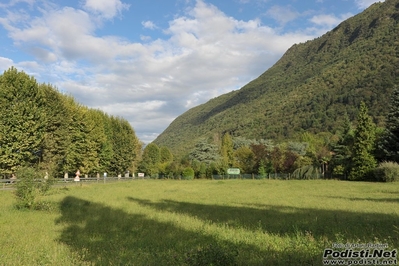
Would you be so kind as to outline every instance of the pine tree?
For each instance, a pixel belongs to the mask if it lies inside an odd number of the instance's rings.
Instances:
[[[342,132],[338,141],[333,147],[334,154],[332,160],[333,174],[342,176],[345,179],[347,179],[350,171],[351,165],[352,152],[354,137],[354,131],[351,123],[347,114],[345,114]]]
[[[358,124],[355,131],[353,146],[352,151],[352,157],[351,170],[349,175],[349,179],[357,181],[362,180],[366,180],[371,170],[375,168],[377,164],[376,160],[373,155],[374,145],[375,147],[375,126],[371,118],[368,114],[368,110],[364,102],[361,102],[359,111],[357,119]]]
[[[399,87],[396,87],[393,91],[390,104],[390,109],[386,119],[386,129],[383,140],[382,147],[383,153],[385,157],[385,160],[397,162],[399,163]]]

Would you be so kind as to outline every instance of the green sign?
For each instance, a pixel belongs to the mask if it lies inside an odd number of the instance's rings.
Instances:
[[[227,174],[232,175],[239,175],[240,173],[240,169],[238,168],[231,168],[227,169]]]

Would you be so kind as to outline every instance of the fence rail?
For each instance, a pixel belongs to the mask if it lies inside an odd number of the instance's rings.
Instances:
[[[181,176],[170,177],[160,175],[151,177],[150,176],[138,177],[99,177],[101,178],[93,177],[82,177],[79,181],[75,181],[74,178],[59,178],[55,179],[55,185],[76,185],[86,183],[106,183],[122,181],[134,180],[157,179],[171,179],[180,180],[185,178]],[[278,173],[272,173],[264,175],[249,174],[229,175],[212,175],[212,180],[242,179],[252,179],[256,180],[265,179],[270,179],[287,180],[294,179],[292,174]],[[20,180],[18,179],[0,179],[0,190],[6,190],[15,188],[15,184]],[[323,177],[320,175],[316,175],[311,179],[317,179]],[[37,182],[42,182],[46,179],[38,179]]]
[[[74,181],[74,178],[59,178],[55,179],[55,181],[54,185],[77,185],[85,183],[106,183],[122,181],[135,180],[149,179],[149,177],[103,177],[99,178],[93,177],[83,177],[78,181]],[[16,183],[20,181],[20,179],[0,179],[0,190],[6,190],[15,188]],[[45,179],[38,179],[37,182],[41,182],[45,181]]]

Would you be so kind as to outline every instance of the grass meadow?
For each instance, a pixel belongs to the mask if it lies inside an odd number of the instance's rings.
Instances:
[[[390,249],[399,249],[399,183],[373,183],[324,180],[218,180],[196,180],[188,181],[166,180],[133,180],[106,184],[86,184],[54,188],[51,193],[43,198],[52,208],[46,211],[26,211],[14,209],[15,199],[12,191],[0,191],[0,265],[295,265],[323,265],[322,256],[324,248],[331,248],[333,243],[387,243]]]

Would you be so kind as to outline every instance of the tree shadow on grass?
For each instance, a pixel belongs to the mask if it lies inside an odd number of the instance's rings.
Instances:
[[[76,264],[103,265],[185,265],[189,266],[200,265],[228,266],[233,265],[321,265],[322,248],[315,250],[298,247],[297,242],[293,241],[292,245],[282,249],[270,246],[267,250],[262,250],[257,246],[246,243],[222,240],[216,235],[212,235],[200,230],[189,230],[181,228],[170,222],[162,222],[151,219],[141,214],[133,214],[98,203],[92,202],[69,196],[60,203],[61,216],[55,222],[63,226],[59,239],[61,243],[68,245],[74,255]],[[146,206],[153,206],[150,202],[146,202]],[[194,210],[192,214],[200,214]]]
[[[99,203],[95,203],[74,197],[68,196],[60,204],[61,217],[56,222],[64,227],[59,238],[60,242],[66,244],[78,258],[78,264],[103,265],[243,265],[292,265],[299,262],[304,265],[318,265],[321,261],[321,251],[315,254],[305,250],[300,250],[296,247],[282,251],[270,250],[261,250],[256,246],[243,243],[234,243],[220,239],[216,236],[208,235],[200,231],[192,231],[181,228],[170,222],[162,222],[151,219],[144,215],[128,213],[122,210],[114,209]]]
[[[333,196],[329,196],[326,198],[338,199],[342,199],[350,201],[367,201],[380,202],[395,203],[399,203],[399,196],[397,195],[395,195],[395,196],[387,198],[388,197],[382,198],[378,198],[378,199],[370,197],[351,197]]]
[[[129,197],[128,199],[141,205],[153,208],[160,211],[164,211],[187,214],[202,220],[223,224],[238,228],[245,228],[251,230],[262,230],[265,232],[282,236],[286,236],[295,237],[299,232],[304,234],[310,233],[317,239],[326,239],[333,242],[342,241],[366,243],[378,241],[385,242],[388,240],[397,247],[399,247],[399,217],[395,215],[372,213],[353,212],[341,210],[326,210],[306,208],[301,208],[267,205],[258,205],[255,207],[208,205],[186,202],[181,202],[170,200],[164,200],[160,202],[153,202],[146,200]]]

